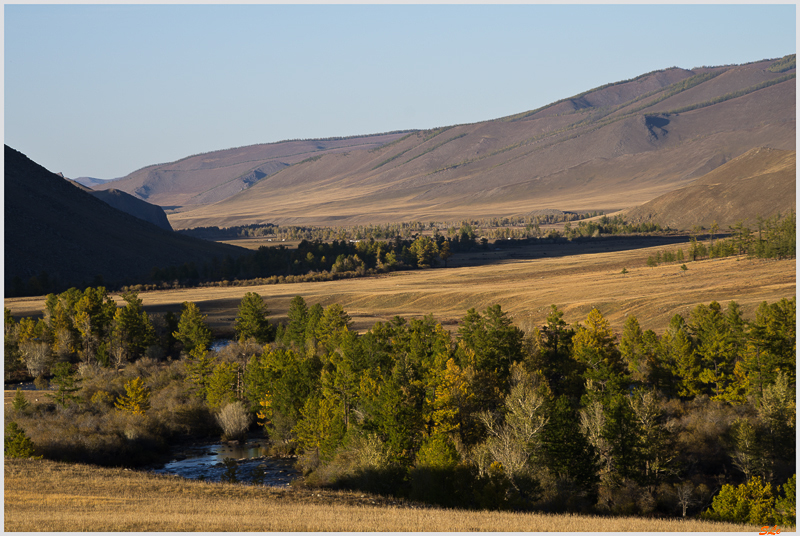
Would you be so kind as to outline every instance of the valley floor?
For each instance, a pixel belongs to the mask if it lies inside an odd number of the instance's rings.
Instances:
[[[796,295],[796,259],[764,260],[736,257],[686,262],[688,270],[682,271],[678,262],[648,268],[647,257],[662,251],[688,250],[688,243],[662,244],[644,248],[648,243],[638,243],[636,248],[612,252],[599,242],[595,249],[579,243],[572,247],[536,250],[516,249],[467,253],[450,259],[451,267],[392,273],[364,278],[278,285],[210,287],[144,292],[139,294],[149,312],[180,311],[183,301],[195,302],[219,337],[229,335],[242,296],[249,291],[263,295],[272,314],[270,321],[285,321],[291,298],[300,294],[309,305],[340,303],[352,318],[356,329],[366,331],[378,321],[386,321],[397,315],[416,319],[430,313],[447,328],[454,329],[470,307],[480,311],[499,303],[521,329],[528,330],[543,325],[551,304],[558,305],[568,323],[582,322],[593,307],[597,307],[618,334],[628,315],[635,315],[643,328],[662,333],[676,312],[687,316],[695,306],[716,300],[724,305],[733,299],[738,302],[746,318],[752,318],[757,307],[763,300],[771,303]],[[15,316],[40,315],[44,307],[44,297],[6,299],[5,304]]]
[[[758,532],[758,527],[692,520],[670,519],[610,518],[573,515],[556,515],[479,511],[462,511],[427,508],[360,493],[298,488],[290,490],[229,484],[200,482],[121,469],[113,469],[40,460],[6,459],[5,464],[4,531],[105,531],[326,531],[349,532],[374,531],[386,532],[429,531],[463,532],[468,531],[523,532]]]

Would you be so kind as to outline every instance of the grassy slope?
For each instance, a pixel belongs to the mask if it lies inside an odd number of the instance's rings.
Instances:
[[[642,532],[755,532],[757,527],[690,520],[658,520],[631,518],[606,518],[572,515],[520,514],[500,512],[471,512],[425,508],[358,493],[297,489],[258,488],[233,484],[194,482],[175,477],[80,465],[73,465],[40,460],[9,460],[5,460],[4,531],[238,531],[330,531],[345,532],[376,531],[387,532],[432,531],[461,532],[469,531],[520,532],[568,531],[577,532],[635,531]]]
[[[686,71],[670,78],[661,72],[587,94],[574,102],[569,100],[553,106],[563,113],[554,116],[549,108],[519,120],[504,119],[417,133],[381,149],[327,155],[317,160],[294,165],[221,202],[169,216],[174,228],[214,225],[224,226],[267,221],[286,224],[335,224],[444,219],[520,214],[536,209],[556,207],[565,210],[606,210],[635,206],[680,187],[713,168],[759,145],[792,150],[795,144],[794,79],[720,103],[648,122],[643,114],[662,114],[689,104],[696,104],[779,76],[766,70],[768,62],[727,69],[716,77],[671,96],[674,88],[655,90],[660,84],[679,83],[692,72]]]
[[[686,229],[699,225],[709,229],[715,220],[723,230],[741,220],[753,228],[755,216],[770,217],[778,212],[784,214],[789,210],[796,210],[796,151],[787,151],[757,148],[723,165],[700,178],[688,186],[661,196],[628,212],[626,219],[635,223],[652,221],[673,228]]]
[[[634,314],[644,328],[662,333],[676,312],[687,316],[694,306],[716,300],[723,304],[734,299],[741,305],[746,317],[751,317],[761,301],[773,302],[796,295],[796,260],[769,261],[733,258],[688,262],[688,272],[683,275],[677,263],[650,268],[646,266],[647,257],[661,250],[676,250],[679,244],[621,251],[605,251],[608,245],[598,242],[587,245],[568,245],[526,250],[531,259],[509,258],[509,252],[491,252],[460,254],[450,259],[451,268],[395,273],[375,277],[326,282],[240,287],[220,287],[149,292],[139,294],[149,311],[179,311],[183,301],[195,301],[218,333],[230,333],[239,302],[247,291],[257,292],[266,298],[273,320],[283,320],[292,298],[301,294],[309,304],[342,304],[360,330],[367,330],[377,321],[389,320],[395,315],[415,317],[431,314],[452,329],[469,308],[483,309],[498,302],[510,314],[517,325],[525,329],[543,325],[551,303],[564,311],[567,322],[584,321],[592,307],[598,307],[619,334],[628,314]],[[6,300],[5,305],[16,315],[40,314],[44,298],[15,298]],[[527,252],[523,249],[510,251],[518,256]],[[481,266],[466,266],[478,262],[492,262]]]

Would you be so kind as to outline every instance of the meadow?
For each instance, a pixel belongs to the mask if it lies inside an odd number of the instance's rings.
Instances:
[[[643,327],[661,334],[676,313],[686,316],[698,304],[738,302],[746,318],[751,318],[761,301],[773,302],[796,295],[796,259],[773,260],[751,259],[744,256],[686,262],[687,271],[680,270],[681,262],[647,267],[647,257],[661,251],[687,250],[688,243],[643,247],[609,252],[604,242],[570,243],[496,251],[492,250],[458,254],[448,260],[449,267],[391,273],[358,279],[240,287],[231,285],[141,292],[139,296],[148,312],[180,312],[182,302],[189,301],[197,304],[217,337],[232,336],[231,328],[241,298],[247,292],[256,292],[263,296],[271,313],[270,322],[285,321],[291,299],[299,294],[310,304],[319,303],[324,307],[336,303],[341,304],[353,320],[355,329],[364,332],[378,321],[386,321],[397,315],[408,318],[420,318],[430,313],[447,328],[454,329],[469,308],[481,310],[498,303],[520,328],[527,331],[544,324],[551,304],[558,305],[568,323],[583,321],[590,310],[596,307],[610,323],[615,333],[620,334],[627,315],[635,315]],[[15,316],[41,315],[45,297],[7,298],[5,304]]]
[[[452,532],[479,531],[512,532],[758,532],[760,527],[695,520],[584,516],[436,509],[362,493],[302,488],[280,489],[224,483],[208,483],[133,471],[39,460],[7,459],[5,463],[4,531],[68,531],[325,531],[348,532],[374,531],[387,532],[431,531]]]

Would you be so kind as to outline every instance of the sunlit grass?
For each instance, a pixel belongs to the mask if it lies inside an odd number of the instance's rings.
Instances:
[[[669,520],[465,511],[425,508],[389,499],[359,493],[303,489],[260,488],[233,484],[197,482],[175,477],[82,465],[73,465],[42,460],[5,460],[4,530],[9,531],[325,531],[349,532],[372,531],[390,532],[425,531],[462,532],[466,531],[529,532],[561,531],[574,532],[755,532],[757,527],[690,520]]]

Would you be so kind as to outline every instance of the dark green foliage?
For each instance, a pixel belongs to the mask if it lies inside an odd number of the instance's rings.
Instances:
[[[136,292],[129,292],[122,295],[126,303],[124,307],[116,309],[112,326],[111,338],[109,344],[111,349],[110,353],[118,366],[128,361],[132,361],[143,355],[145,349],[155,342],[155,336],[152,324],[143,309],[142,301]]]
[[[27,401],[21,389],[17,387],[15,395],[12,401],[12,408],[16,411],[23,411],[31,405]]]
[[[10,421],[5,425],[4,444],[4,454],[6,458],[28,458],[33,457],[36,451],[34,444],[17,423]]]
[[[771,72],[781,73],[796,68],[796,54],[792,54],[788,55],[773,63],[767,70]]]
[[[196,304],[189,302],[184,302],[183,307],[178,325],[178,330],[172,334],[182,345],[184,350],[187,354],[191,354],[197,350],[208,350],[212,340],[212,333],[205,320],[206,316],[201,314],[199,309]]]
[[[712,490],[759,476],[774,486],[784,482],[784,503],[775,502],[775,522],[790,518],[795,464],[794,299],[761,306],[752,322],[745,322],[737,303],[700,305],[687,320],[676,314],[662,336],[641,327],[633,316],[627,320],[619,343],[600,311],[593,310],[583,325],[568,326],[554,306],[544,326],[525,336],[498,306],[466,313],[456,339],[432,317],[376,323],[364,336],[350,329],[350,317],[339,305],[307,307],[301,297],[294,298],[282,341],[264,348],[211,353],[200,343],[180,361],[160,362],[147,358],[110,370],[90,362],[81,366],[82,384],[69,386],[71,374],[54,365],[55,384],[86,402],[64,408],[38,404],[11,413],[47,457],[104,464],[145,464],[169,442],[188,435],[218,436],[223,424],[214,408],[238,407],[239,430],[247,430],[255,413],[276,451],[296,455],[311,482],[397,495],[447,507],[671,515],[677,513],[675,484],[691,483],[694,503],[686,505],[689,516],[711,504]],[[149,410],[135,419],[113,410],[113,402],[132,378],[143,378],[151,392]],[[49,322],[9,322],[20,340],[49,334]],[[154,344],[169,345],[163,325],[158,324]],[[203,325],[198,309],[189,325]],[[137,309],[136,296],[128,296],[131,309]],[[56,316],[62,305],[50,300]],[[85,296],[74,295],[76,309]],[[115,338],[110,324],[105,337]]]
[[[54,375],[51,381],[57,388],[54,394],[48,395],[62,407],[66,407],[71,403],[80,400],[80,397],[74,394],[80,389],[77,385],[80,380],[73,375],[72,366],[68,363],[62,362],[52,366],[51,371]]]
[[[288,323],[284,332],[284,343],[293,345],[298,348],[304,347],[306,326],[308,322],[309,315],[309,311],[305,301],[301,296],[295,296],[291,302],[287,313]]]
[[[269,312],[262,297],[258,294],[254,292],[248,292],[242,299],[239,306],[238,314],[234,322],[234,327],[237,338],[241,341],[249,339],[255,339],[258,343],[262,344],[270,342],[274,339],[274,329],[270,324],[267,319]]]
[[[557,477],[568,482],[572,486],[563,486],[572,490],[574,494],[587,499],[591,505],[597,501],[597,488],[600,480],[598,475],[599,467],[599,458],[594,448],[580,431],[580,419],[566,395],[561,395],[553,403],[549,412],[550,418],[542,433],[546,464]],[[570,498],[562,497],[563,502],[576,502],[577,497]]]

